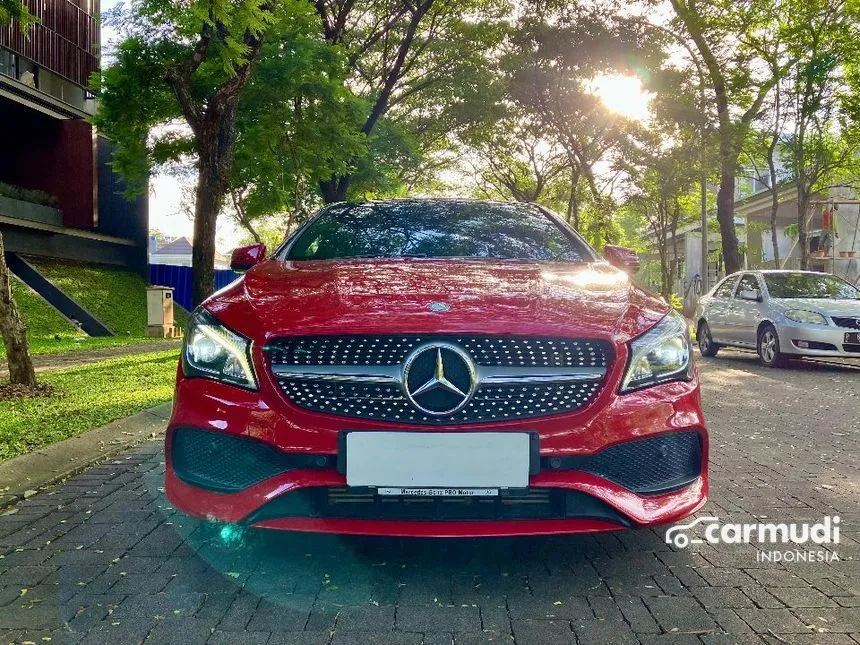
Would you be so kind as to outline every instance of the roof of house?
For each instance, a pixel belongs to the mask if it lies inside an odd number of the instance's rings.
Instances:
[[[193,248],[191,242],[185,237],[180,237],[158,248],[155,252],[159,254],[180,255],[191,255]]]

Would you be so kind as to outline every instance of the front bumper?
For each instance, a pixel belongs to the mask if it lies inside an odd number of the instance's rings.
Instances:
[[[860,343],[845,343],[846,333],[858,333],[858,331],[829,325],[798,323],[786,321],[775,324],[779,336],[781,353],[793,355],[830,357],[860,358]]]
[[[380,513],[372,491],[347,488],[345,475],[336,468],[340,433],[345,430],[423,431],[428,428],[313,413],[291,405],[264,377],[259,393],[200,378],[186,378],[179,367],[173,412],[165,439],[166,493],[173,506],[197,518],[263,528],[364,535],[462,537],[541,535],[614,530],[674,522],[698,511],[706,502],[708,490],[708,437],[702,413],[697,375],[689,382],[670,382],[623,395],[616,394],[614,385],[604,387],[594,402],[579,411],[529,419],[449,427],[443,431],[522,431],[538,433],[541,468],[529,476],[528,489],[506,493],[489,508],[465,502],[476,498],[449,498],[458,502],[429,509],[390,501],[397,513]],[[188,461],[174,460],[174,442],[184,428],[225,436],[257,446],[253,464],[231,454],[220,463],[220,470],[253,475],[224,485],[224,479],[189,476]],[[697,469],[690,466],[689,454],[681,477],[672,478],[673,469],[666,470],[653,481],[636,477],[660,459],[650,449],[626,459],[627,473],[620,474],[605,457],[620,445],[682,435],[695,437]],[[673,461],[685,451],[671,448],[662,455]],[[608,382],[617,383],[624,366],[620,361]],[[332,511],[333,501],[351,502]]]
[[[707,432],[701,427],[666,429],[616,442],[590,455],[565,455],[541,454],[540,471],[530,476],[528,490],[503,491],[499,498],[378,498],[373,489],[347,488],[345,475],[337,470],[337,454],[287,452],[246,436],[171,424],[166,437],[166,492],[171,504],[194,517],[261,528],[363,535],[461,537],[545,535],[614,530],[675,522],[699,510],[708,499]],[[196,436],[212,439],[201,443],[187,440]]]

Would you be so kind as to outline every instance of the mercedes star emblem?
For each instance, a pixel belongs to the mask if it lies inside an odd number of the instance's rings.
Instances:
[[[434,312],[445,312],[451,309],[448,303],[436,301],[432,301],[427,305],[428,309]]]
[[[405,395],[414,406],[423,413],[433,416],[450,416],[463,409],[471,399],[477,386],[477,375],[474,362],[466,351],[454,344],[442,342],[435,342],[419,346],[406,359],[403,366],[402,384]]]

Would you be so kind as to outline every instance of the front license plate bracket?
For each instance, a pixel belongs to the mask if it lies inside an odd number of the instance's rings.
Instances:
[[[529,437],[529,475],[537,475],[540,471],[540,438],[537,431],[523,430],[510,431],[522,434],[527,434]],[[341,474],[346,475],[347,471],[347,435],[352,432],[378,432],[378,430],[342,430],[338,434],[337,470]],[[420,431],[403,431],[406,432],[422,432]]]

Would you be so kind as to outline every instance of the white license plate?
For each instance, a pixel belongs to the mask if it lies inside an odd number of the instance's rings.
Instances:
[[[527,433],[511,432],[390,432],[356,431],[346,433],[346,478],[348,486],[367,486],[381,488],[447,489],[479,489],[524,488],[528,486],[531,454],[531,436]]]
[[[440,497],[484,497],[499,496],[499,488],[403,488],[381,487],[376,490],[379,495],[390,496]]]

